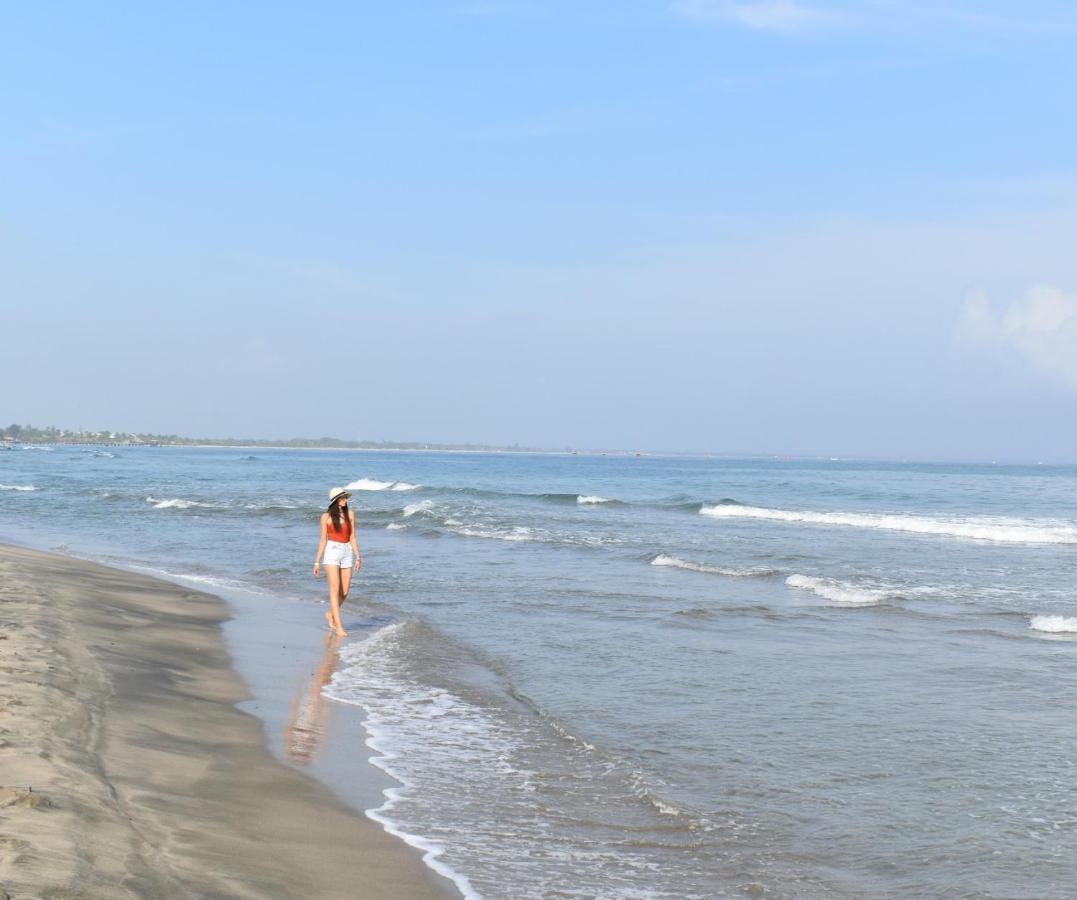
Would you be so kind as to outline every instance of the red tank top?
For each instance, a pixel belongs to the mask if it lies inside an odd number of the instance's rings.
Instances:
[[[342,518],[341,525],[339,528],[334,527],[331,515],[327,525],[327,536],[330,541],[346,543],[350,541],[352,532],[352,528],[349,515],[345,514]]]

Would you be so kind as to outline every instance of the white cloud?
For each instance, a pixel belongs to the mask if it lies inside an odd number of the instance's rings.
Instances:
[[[830,13],[788,0],[675,0],[673,7],[675,12],[687,18],[708,21],[725,21],[754,29],[787,32],[798,32],[831,23],[835,17]]]
[[[1012,304],[1000,315],[983,294],[972,295],[965,300],[958,325],[958,333],[963,338],[999,349],[1012,349],[1039,369],[1060,379],[1070,387],[1077,390],[1077,294],[1069,294],[1056,287],[1041,285],[1030,289],[1022,299]]]

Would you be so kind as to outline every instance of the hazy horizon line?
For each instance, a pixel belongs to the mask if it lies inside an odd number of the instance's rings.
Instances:
[[[283,449],[372,450],[402,450],[416,452],[477,452],[596,454],[715,457],[734,459],[765,459],[795,462],[808,460],[819,461],[911,464],[941,464],[1044,466],[1073,466],[1074,461],[1049,461],[1007,457],[996,458],[940,457],[905,455],[886,456],[835,451],[824,452],[757,450],[722,450],[695,448],[661,450],[643,447],[626,448],[618,447],[536,446],[518,444],[422,440],[365,439],[355,440],[330,436],[278,438],[191,437],[182,435],[132,431],[67,429],[54,426],[37,427],[28,424],[18,428],[40,432],[59,432],[64,437],[118,435],[103,442],[122,446],[117,437],[129,436],[170,446]],[[7,442],[24,443],[63,443],[67,442],[37,438],[20,439],[7,436],[10,426],[0,429]]]

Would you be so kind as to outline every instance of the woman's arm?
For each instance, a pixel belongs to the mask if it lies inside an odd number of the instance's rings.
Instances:
[[[354,571],[357,572],[360,570],[362,564],[360,550],[357,542],[355,516],[353,511],[349,508],[348,512],[351,523],[351,543],[355,557]]]
[[[320,562],[325,549],[327,538],[327,527],[328,513],[322,513],[320,520],[320,540],[313,568],[313,574],[317,577],[319,574]]]

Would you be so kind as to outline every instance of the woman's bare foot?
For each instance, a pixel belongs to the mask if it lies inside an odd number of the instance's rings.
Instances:
[[[332,611],[325,611],[325,616],[329,630],[333,632],[336,636],[341,637],[347,636],[347,632],[343,628],[341,623],[335,620],[332,614]]]

